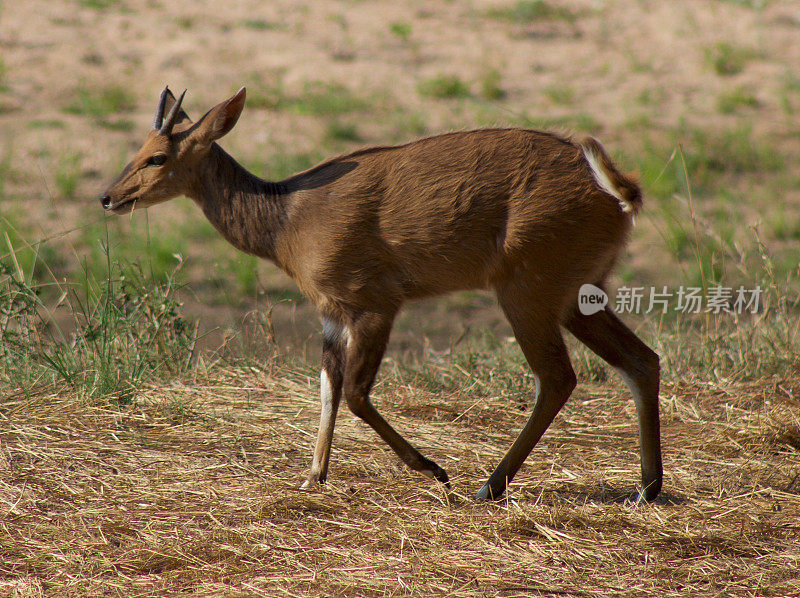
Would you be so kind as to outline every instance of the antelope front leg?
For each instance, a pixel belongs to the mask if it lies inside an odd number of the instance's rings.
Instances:
[[[334,323],[328,319],[323,319],[323,344],[322,365],[320,375],[320,390],[321,410],[318,434],[312,464],[306,481],[301,485],[301,489],[309,488],[316,483],[324,483],[327,476],[334,427],[342,392],[342,388],[344,368],[344,352],[347,336],[345,328]]]

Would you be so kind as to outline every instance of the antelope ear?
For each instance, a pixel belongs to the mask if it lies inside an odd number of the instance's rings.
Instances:
[[[184,110],[185,109],[181,108],[175,120],[174,126],[178,126],[182,125],[187,126],[193,123],[193,122]],[[166,93],[164,113],[168,114],[176,102],[176,99],[171,90],[167,89]]]
[[[235,95],[209,110],[194,126],[191,134],[201,145],[207,145],[227,134],[236,124],[243,110],[245,104],[246,90],[243,86]]]

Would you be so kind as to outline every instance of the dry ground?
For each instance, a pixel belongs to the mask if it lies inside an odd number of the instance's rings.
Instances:
[[[469,498],[509,446],[528,413],[522,381],[509,392],[488,391],[477,377],[446,393],[385,364],[375,401],[392,422],[449,471],[452,493],[405,469],[371,431],[345,413],[338,422],[330,484],[322,490],[298,491],[309,461],[318,412],[316,374],[286,364],[250,369],[207,368],[177,382],[145,388],[132,406],[77,399],[69,389],[2,390],[0,401],[0,596],[530,596],[798,596],[800,560],[800,382],[795,371],[744,384],[711,384],[693,371],[683,386],[666,386],[662,395],[666,481],[664,495],[654,506],[633,506],[623,502],[639,478],[633,404],[616,383],[583,383],[519,475],[507,503],[477,506]],[[106,219],[94,198],[142,141],[162,85],[189,89],[185,105],[193,116],[247,84],[250,102],[239,126],[222,142],[225,148],[260,175],[276,178],[358,145],[400,142],[438,131],[496,124],[585,130],[599,136],[628,169],[640,169],[647,201],[618,280],[675,285],[691,282],[691,236],[685,235],[687,190],[674,151],[682,146],[690,168],[699,227],[736,250],[713,253],[751,282],[758,278],[736,252],[748,253],[756,224],[782,276],[797,268],[800,237],[800,77],[800,10],[795,0],[468,1],[351,1],[26,0],[0,3],[0,258],[29,259],[20,248],[37,240],[47,268],[30,266],[37,277],[72,280],[75,273],[105,261],[97,245],[107,232],[116,256],[167,272],[181,254],[187,313],[201,317],[211,347],[250,310],[271,305],[279,343],[313,360],[317,319],[283,274],[229,250],[185,198],[128,219]],[[392,358],[408,347],[447,347],[472,330],[508,332],[489,297],[464,293],[452,299],[415,305],[398,322]]]
[[[321,490],[297,490],[310,457],[318,407],[309,390],[314,380],[282,369],[216,371],[212,380],[199,376],[183,385],[147,390],[135,407],[110,408],[53,396],[6,398],[0,414],[0,595],[5,596],[475,596],[796,596],[800,594],[800,463],[799,378],[725,388],[667,387],[662,394],[666,479],[664,494],[656,504],[635,506],[622,501],[636,484],[638,467],[632,403],[616,386],[582,385],[511,487],[510,501],[479,505],[469,499],[521,427],[525,414],[497,397],[424,392],[403,376],[389,376],[376,388],[376,402],[394,423],[451,473],[453,493],[404,468],[368,428],[348,415],[339,418],[329,486]]]

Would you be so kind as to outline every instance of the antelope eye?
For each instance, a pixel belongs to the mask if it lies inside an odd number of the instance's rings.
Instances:
[[[164,164],[167,159],[167,154],[156,154],[147,159],[147,165],[155,165],[159,166]]]

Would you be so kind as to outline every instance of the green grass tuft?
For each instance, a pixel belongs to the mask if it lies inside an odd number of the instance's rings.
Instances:
[[[718,0],[721,1],[751,9],[760,10],[764,8],[768,4],[770,0]]]
[[[26,126],[31,129],[42,129],[47,128],[58,129],[62,129],[66,127],[66,125],[62,120],[56,119],[33,119],[28,122]]]
[[[518,23],[530,23],[542,20],[549,20],[558,19],[567,21],[571,23],[577,19],[578,15],[571,10],[564,7],[554,5],[550,2],[543,0],[520,0],[513,5],[499,8],[490,9],[487,13],[488,17],[503,19]]]
[[[5,147],[1,157],[0,155],[0,201],[6,200],[6,190],[5,186],[7,181],[13,176],[13,169],[12,165],[13,155],[13,150],[12,143],[8,142]]]
[[[480,83],[480,96],[487,100],[500,100],[506,97],[507,93],[501,85],[502,81],[502,75],[498,69],[492,69],[483,74]]]
[[[81,396],[93,399],[108,399],[118,402],[131,402],[145,381],[182,374],[190,364],[195,340],[194,329],[180,315],[180,305],[175,298],[174,274],[160,280],[148,279],[139,268],[123,265],[112,259],[105,245],[106,268],[105,277],[99,280],[85,270],[83,277],[68,283],[55,282],[49,285],[35,281],[32,268],[25,272],[17,258],[18,249],[10,243],[0,264],[0,380],[3,384],[24,389],[43,385],[67,386]],[[60,312],[66,310],[69,320],[66,325],[63,318],[56,319],[51,305],[43,299],[53,284],[58,288]]]
[[[753,92],[749,89],[743,86],[739,87],[724,93],[719,96],[717,102],[717,107],[720,112],[726,114],[731,114],[737,112],[743,108],[757,108],[760,104]]]
[[[65,198],[73,198],[81,176],[81,168],[82,154],[75,152],[69,152],[62,155],[55,170],[55,181],[57,190],[60,197]]]
[[[420,81],[418,85],[418,92],[423,96],[442,99],[448,99],[465,98],[471,96],[471,92],[468,84],[464,82],[456,75],[440,75],[435,77]]]
[[[572,104],[575,99],[576,93],[573,88],[565,86],[551,86],[543,89],[543,93],[555,104],[564,105]]]
[[[0,91],[4,92],[9,90],[7,79],[8,67],[0,56]]]
[[[326,126],[325,136],[326,140],[336,142],[359,142],[364,141],[358,131],[356,125],[352,123],[347,123],[335,120],[328,123]]]
[[[79,4],[84,7],[96,10],[106,10],[117,7],[122,5],[121,0],[78,0]]]
[[[730,129],[710,132],[699,129],[688,131],[676,130],[667,135],[674,140],[673,144],[665,145],[646,140],[642,149],[635,157],[638,166],[642,173],[642,180],[647,193],[660,198],[667,198],[686,189],[689,180],[693,183],[696,194],[703,197],[725,188],[720,176],[739,176],[743,174],[774,173],[782,171],[785,165],[782,155],[777,152],[773,145],[756,137],[749,126],[738,126]],[[675,158],[678,147],[682,147],[686,168]]]
[[[727,42],[720,42],[711,47],[706,49],[706,60],[717,74],[723,76],[731,76],[741,73],[744,69],[747,63],[758,57],[759,53],[752,48],[736,46]]]
[[[287,94],[280,84],[268,86],[255,85],[249,94],[246,103],[249,107],[285,111],[308,116],[334,116],[368,109],[371,105],[365,99],[356,96],[344,85],[319,81],[309,81],[304,84],[303,90],[300,94],[294,95]]]
[[[246,28],[255,30],[259,31],[274,30],[282,28],[280,24],[269,21],[262,19],[253,18],[244,20],[241,24]]]
[[[77,89],[75,93],[76,97],[62,109],[64,113],[90,117],[101,120],[121,112],[129,112],[135,108],[135,99],[130,93],[120,86],[111,86],[98,90],[90,90],[82,87]]]
[[[410,23],[404,22],[395,22],[389,25],[389,29],[390,33],[401,40],[406,41],[410,38],[412,31],[412,27]]]
[[[693,179],[699,178],[701,183],[706,184],[706,175],[716,173],[743,173],[774,172],[782,169],[785,162],[772,145],[754,138],[752,130],[749,126],[740,126],[713,135],[700,130],[694,131],[692,145],[695,151],[691,154],[689,175]]]

